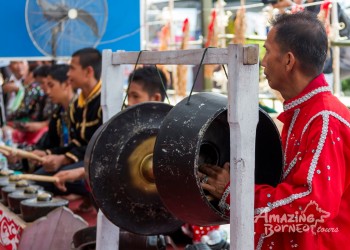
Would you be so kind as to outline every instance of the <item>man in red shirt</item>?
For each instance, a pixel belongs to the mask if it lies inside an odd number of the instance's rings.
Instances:
[[[278,118],[284,125],[282,132],[282,141],[284,152],[284,167],[282,182],[276,187],[265,185],[255,185],[255,249],[348,249],[348,238],[350,234],[350,168],[350,112],[336,97],[331,94],[331,90],[324,78],[322,71],[327,52],[328,41],[325,29],[321,22],[312,13],[304,12],[294,14],[283,14],[272,21],[272,28],[265,43],[266,54],[262,61],[262,65],[270,87],[280,92],[284,99],[284,111]],[[217,166],[204,166],[200,169],[206,176],[202,176],[204,180],[202,187],[221,199],[219,206],[229,214],[229,167],[227,163],[222,169]]]

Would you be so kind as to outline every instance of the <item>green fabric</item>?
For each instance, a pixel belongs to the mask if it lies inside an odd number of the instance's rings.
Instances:
[[[17,93],[14,101],[11,107],[10,108],[10,112],[13,112],[17,110],[22,102],[25,94],[24,87],[20,87]]]
[[[259,103],[259,107],[261,108],[268,113],[277,113],[277,111],[269,107]]]

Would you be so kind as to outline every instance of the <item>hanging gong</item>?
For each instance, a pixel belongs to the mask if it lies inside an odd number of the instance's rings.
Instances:
[[[96,132],[90,141],[85,156],[85,166],[93,196],[98,206],[109,220],[116,225],[125,230],[135,233],[145,235],[152,235],[171,232],[179,228],[183,223],[175,218],[166,208],[160,200],[154,180],[153,171],[153,147],[162,121],[166,114],[171,110],[172,106],[164,103],[154,102],[149,102],[132,106],[118,113],[103,125]]]
[[[230,218],[218,210],[218,201],[201,188],[198,173],[198,166],[204,163],[222,166],[226,162],[230,162],[230,136],[229,125],[227,121],[227,96],[213,93],[200,93],[192,96],[188,104],[186,98],[176,105],[168,114],[164,120],[159,131],[154,149],[154,174],[158,191],[161,198],[169,211],[185,222],[197,225],[212,225],[228,223]],[[260,108],[256,140],[255,183],[265,183],[275,186],[279,182],[281,174],[283,161],[281,143],[278,130],[268,115]]]

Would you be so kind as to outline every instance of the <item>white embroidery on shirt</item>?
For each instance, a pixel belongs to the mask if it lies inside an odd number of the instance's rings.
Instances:
[[[291,109],[300,104],[301,104],[317,94],[321,93],[322,92],[331,92],[331,88],[328,86],[323,86],[325,87],[320,87],[312,91],[297,99],[288,104],[284,105],[284,111],[290,110]]]

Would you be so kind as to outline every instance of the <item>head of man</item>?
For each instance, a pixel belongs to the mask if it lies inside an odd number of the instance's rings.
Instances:
[[[128,81],[130,85],[127,93],[128,99],[128,105],[131,106],[140,103],[148,101],[164,101],[165,95],[164,89],[166,86],[166,78],[164,73],[160,69],[159,71],[153,66],[144,66],[146,67],[136,69],[134,72],[129,75]]]
[[[9,67],[12,73],[15,77],[15,78],[19,80],[20,79],[25,78],[28,73],[29,68],[28,63],[27,61],[11,61]]]
[[[47,93],[48,95],[54,103],[62,105],[69,103],[69,98],[72,96],[73,90],[68,78],[67,73],[69,69],[69,65],[65,64],[59,64],[61,65],[56,65],[52,66],[48,74],[47,81]]]
[[[47,78],[50,70],[50,66],[48,65],[41,65],[34,69],[33,74],[33,76],[38,83],[39,83],[41,88],[44,92],[46,95],[47,93]]]
[[[299,94],[313,78],[322,73],[323,68],[327,53],[328,46],[327,35],[323,24],[319,21],[314,13],[306,11],[293,14],[283,14],[276,17],[271,23],[273,27],[270,31],[265,42],[266,53],[262,61],[262,65],[264,68],[264,72],[271,88],[279,91],[285,100],[292,98]]]
[[[102,56],[100,52],[96,49],[92,48],[84,48],[73,53],[68,73],[68,77],[70,78],[71,83],[74,88],[80,88],[91,82],[97,82],[100,80],[102,65]]]

